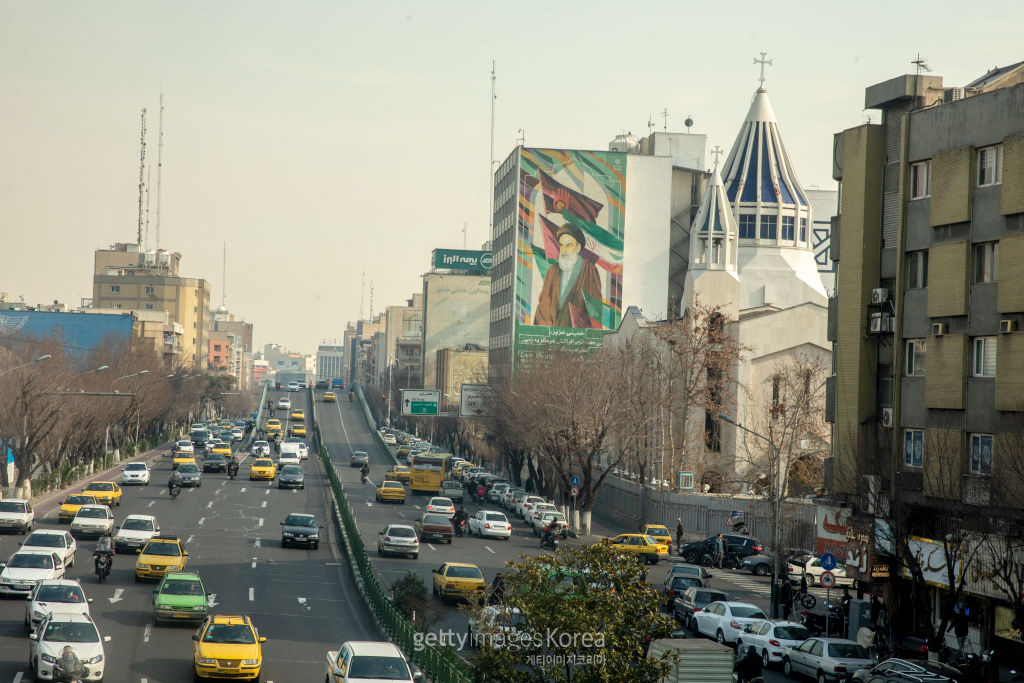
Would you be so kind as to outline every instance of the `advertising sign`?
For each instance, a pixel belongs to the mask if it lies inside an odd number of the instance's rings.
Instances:
[[[440,398],[440,392],[435,390],[416,390],[402,389],[402,415],[437,415]]]
[[[851,509],[824,505],[819,505],[816,512],[817,524],[816,554],[833,553],[838,559],[847,560],[847,545],[849,538]]]
[[[931,585],[943,588],[949,588],[949,572],[947,571],[946,552],[945,544],[940,541],[910,536],[907,540],[908,549],[921,570],[925,582]],[[958,583],[962,572],[962,563],[959,557],[955,557],[954,568],[954,581]],[[901,573],[904,578],[911,578],[911,572],[905,563]]]
[[[492,266],[492,253],[488,251],[480,251],[445,249],[434,249],[433,254],[433,264],[435,268],[467,270],[490,270]]]
[[[469,344],[485,349],[489,343],[490,277],[478,275],[430,273],[423,276],[424,335],[423,358],[423,387],[431,389],[439,388],[437,373],[438,351],[444,349],[465,349]],[[472,382],[486,380],[486,367],[483,376],[465,379]]]
[[[493,385],[481,384],[462,384],[460,394],[460,417],[483,417],[493,415],[496,393]]]
[[[517,257],[515,269],[515,361],[549,347],[560,347],[565,338],[535,332],[565,329],[577,333],[567,338],[579,347],[592,348],[599,345],[603,332],[617,329],[622,313],[623,243],[625,220],[626,154],[617,152],[523,148],[520,153],[519,206],[517,229]]]
[[[131,341],[134,321],[131,314],[98,314],[33,311],[1,311],[0,316],[0,338],[50,339],[61,340],[65,345],[65,352],[71,356],[83,356],[106,345],[110,346],[112,350],[126,350]]]

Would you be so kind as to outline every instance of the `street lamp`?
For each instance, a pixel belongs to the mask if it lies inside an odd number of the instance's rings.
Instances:
[[[73,376],[73,378],[78,378],[90,374],[101,372],[110,368],[108,365],[101,365],[99,367],[89,371]]]
[[[9,369],[0,373],[0,377],[14,371],[28,366],[51,358],[51,354],[45,354],[34,359],[28,362]]]
[[[142,371],[117,378],[113,381],[119,381],[133,377],[148,374],[149,370],[142,370]]]
[[[774,503],[775,511],[773,578],[770,591],[770,599],[772,616],[777,618],[779,613],[778,604],[778,584],[780,568],[779,563],[779,558],[781,550],[781,512],[782,494],[781,463],[781,448],[770,438],[750,429],[735,421],[725,413],[718,413],[718,418],[733,425],[739,429],[746,432],[767,442],[773,451],[776,459],[775,499]]]

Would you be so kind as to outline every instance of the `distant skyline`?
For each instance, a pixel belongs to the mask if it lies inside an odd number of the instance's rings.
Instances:
[[[71,306],[92,295],[93,250],[136,239],[141,108],[147,108],[147,160],[151,164],[150,227],[155,224],[159,93],[165,96],[160,246],[182,254],[181,275],[209,279],[215,309],[226,292],[221,274],[222,244],[227,241],[226,304],[233,314],[254,324],[254,349],[273,343],[311,354],[321,339],[341,339],[345,325],[360,315],[360,283],[365,270],[365,312],[369,312],[371,281],[375,314],[418,293],[434,247],[462,248],[464,224],[469,249],[478,248],[488,236],[491,61],[497,61],[495,162],[505,159],[524,130],[526,146],[604,150],[617,133],[648,134],[648,121],[681,133],[692,115],[694,128],[728,153],[759,82],[758,53],[767,52],[766,86],[794,167],[803,186],[831,189],[832,134],[879,116],[863,109],[865,87],[914,70],[911,61],[920,53],[946,86],[963,85],[993,68],[1024,60],[1019,34],[1024,8],[1019,2],[860,2],[702,3],[523,2],[498,6],[462,1],[425,6],[418,3],[256,2],[0,2],[0,292],[31,305],[59,300]]]

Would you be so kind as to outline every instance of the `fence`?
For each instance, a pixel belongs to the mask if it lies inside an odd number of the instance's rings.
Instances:
[[[746,496],[739,497],[702,494],[684,494],[648,488],[645,500],[639,483],[616,477],[608,477],[598,491],[594,503],[594,512],[626,528],[639,528],[641,521],[665,524],[674,530],[676,518],[680,518],[688,535],[697,534],[704,536],[714,533],[728,533],[727,521],[733,511],[740,511],[751,535],[770,543],[774,538],[774,530],[771,525],[773,502],[760,497]],[[816,504],[801,500],[785,500],[783,508],[782,546],[791,549],[814,549],[816,534],[815,516]]]
[[[450,647],[442,648],[423,644],[417,645],[416,633],[422,633],[396,607],[380,584],[357,528],[355,519],[343,493],[343,487],[326,447],[323,443],[315,412],[315,404],[310,395],[313,417],[315,443],[329,480],[335,504],[335,509],[352,565],[356,572],[357,585],[380,626],[408,657],[418,665],[426,677],[437,683],[469,683],[471,679],[471,667]]]

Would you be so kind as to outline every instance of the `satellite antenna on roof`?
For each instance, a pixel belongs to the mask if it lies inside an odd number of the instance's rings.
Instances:
[[[915,59],[910,62],[915,65],[916,69],[916,75],[920,75],[922,71],[927,72],[933,71],[927,63],[927,58],[923,57],[918,53]]]
[[[694,121],[691,114],[686,116],[688,117],[684,120],[684,124],[687,129],[687,133],[690,133],[690,128],[694,125]]]
[[[144,217],[143,213],[144,201],[145,179],[145,155],[146,143],[145,139],[146,131],[145,119],[146,115],[146,108],[141,109],[140,152],[139,188],[138,205],[137,242],[142,249],[143,243],[143,223]]]
[[[666,106],[660,114],[663,119],[663,130],[667,133],[667,121],[669,113]]]

